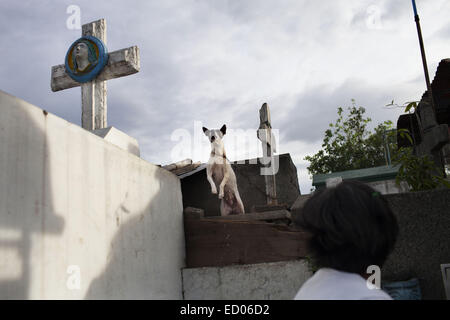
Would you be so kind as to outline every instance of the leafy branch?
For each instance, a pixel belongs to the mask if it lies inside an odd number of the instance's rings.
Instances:
[[[393,99],[391,103],[386,105],[386,107],[394,107],[403,108],[405,113],[413,112],[416,110],[419,103],[419,101],[415,101],[407,102],[402,105],[399,105],[393,102],[395,101]]]

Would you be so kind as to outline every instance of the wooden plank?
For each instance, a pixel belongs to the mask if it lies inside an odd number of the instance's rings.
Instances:
[[[121,77],[133,74],[139,72],[140,68],[139,48],[136,46],[135,46],[119,50],[109,53],[108,63],[103,70],[95,80],[103,81]],[[52,67],[51,82],[51,88],[53,92],[80,86],[80,83],[74,80],[66,73],[64,64],[63,64]]]
[[[216,216],[205,217],[204,220],[219,221],[219,220],[232,221],[260,221],[269,220],[286,219],[290,219],[290,212],[286,210],[273,210],[271,211],[262,212],[254,213],[247,213],[243,215]]]
[[[199,219],[204,217],[204,210],[202,209],[190,207],[186,207],[188,208],[184,209],[184,218],[187,219]]]
[[[268,211],[281,210],[288,209],[289,206],[286,204],[279,204],[275,205],[253,205],[250,212],[255,213],[267,212]]]
[[[215,221],[203,219],[185,219],[186,255],[186,259],[187,267],[226,266],[236,264],[249,264],[282,261],[295,260],[303,258],[307,255],[306,241],[306,233],[284,226],[261,222],[225,221]]]

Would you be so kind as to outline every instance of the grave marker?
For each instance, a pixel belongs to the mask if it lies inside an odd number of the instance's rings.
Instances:
[[[89,130],[103,129],[107,127],[107,91],[106,80],[113,79],[133,74],[139,72],[140,66],[139,48],[135,46],[109,53],[107,63],[98,75],[93,79],[84,83],[74,80],[67,71],[65,64],[53,66],[51,76],[51,87],[54,92],[74,87],[81,86],[82,96],[82,128]],[[102,19],[90,23],[82,25],[82,37],[94,37],[98,39],[106,46],[106,19]]]
[[[264,103],[259,111],[260,117],[260,125],[257,131],[257,135],[258,139],[262,141],[263,159],[262,163],[264,167],[265,177],[266,190],[267,202],[268,205],[277,205],[276,185],[276,181],[274,169],[274,157],[273,152],[276,152],[275,140],[273,134],[271,130],[272,128],[271,124],[270,111],[267,103]],[[271,174],[267,174],[268,171]]]

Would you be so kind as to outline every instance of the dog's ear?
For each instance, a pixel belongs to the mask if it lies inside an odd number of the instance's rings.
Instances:
[[[227,130],[225,123],[221,128],[220,130],[224,136],[226,133],[226,128]]]
[[[207,134],[205,133],[209,130],[205,127],[202,128],[204,133]]]

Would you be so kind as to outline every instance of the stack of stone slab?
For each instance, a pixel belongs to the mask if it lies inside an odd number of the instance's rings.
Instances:
[[[435,77],[433,81],[432,86],[433,96],[436,107],[436,116],[438,124],[446,124],[450,127],[450,59],[443,59],[439,64]],[[446,166],[450,167],[450,144],[443,147],[443,151],[444,161]],[[449,130],[449,136],[450,134],[450,128]]]
[[[443,59],[438,66],[435,77],[431,84],[433,94],[434,110],[427,90],[423,95],[421,100],[417,108],[413,114],[405,114],[400,116],[397,122],[397,129],[407,129],[412,134],[416,154],[421,155],[427,154],[432,155],[437,166],[439,168],[446,164],[450,164],[450,153],[449,140],[450,132],[448,127],[450,124],[450,59]],[[411,146],[410,142],[403,138],[403,140],[398,133],[397,139],[399,147]]]
[[[431,85],[433,93],[433,96],[436,107],[436,116],[438,124],[445,124],[450,125],[450,59],[443,59],[439,64],[436,73],[435,77]],[[424,96],[427,94],[425,92]]]

